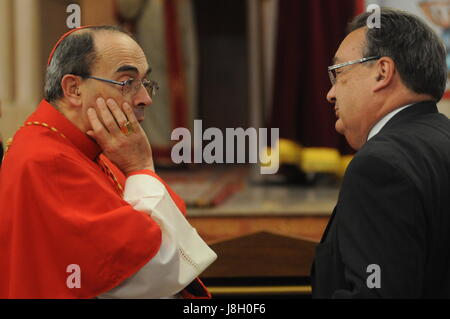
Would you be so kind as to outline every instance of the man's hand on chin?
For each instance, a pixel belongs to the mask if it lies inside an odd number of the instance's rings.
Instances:
[[[146,169],[154,170],[151,146],[145,133],[139,123],[130,105],[126,101],[121,109],[111,97],[106,102],[103,98],[99,97],[95,107],[88,109],[87,113],[92,129],[85,134],[95,139],[102,149],[104,154],[121,169],[122,172],[126,175],[139,170]]]

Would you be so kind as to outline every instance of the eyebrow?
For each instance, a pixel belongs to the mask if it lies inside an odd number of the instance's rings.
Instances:
[[[116,73],[127,72],[133,72],[139,74],[137,67],[130,65],[122,65],[124,66],[120,66],[116,71]],[[150,66],[145,73],[144,76],[144,77],[148,76],[152,71],[152,69]]]

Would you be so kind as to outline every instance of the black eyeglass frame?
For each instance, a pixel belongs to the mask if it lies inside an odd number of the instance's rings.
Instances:
[[[132,87],[132,83],[138,79],[136,79],[132,78],[124,81],[117,81],[103,78],[95,76],[83,76],[83,78],[87,78],[105,82],[117,85],[120,85],[122,88],[123,94],[127,94],[124,91],[127,86],[131,89],[128,89],[131,91],[133,96],[137,93],[141,86],[141,85],[145,88],[146,88],[149,93],[151,98],[155,97],[159,89],[158,81],[144,79],[142,80],[138,80],[140,83]],[[152,88],[149,92],[148,88]]]
[[[381,58],[381,56],[372,56],[370,57],[366,57],[359,59],[341,63],[330,66],[328,68],[329,77],[332,84],[334,86],[336,82],[336,74],[335,70],[347,66],[360,63],[363,63]]]

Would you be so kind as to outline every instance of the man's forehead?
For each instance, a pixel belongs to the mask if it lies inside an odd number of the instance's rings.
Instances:
[[[107,35],[96,34],[94,40],[98,59],[97,63],[101,64],[109,69],[109,71],[116,72],[129,72],[146,73],[148,70],[148,65],[146,57],[140,46],[130,37],[125,34],[114,32]]]
[[[366,28],[360,28],[348,34],[339,47],[333,59],[333,64],[338,64],[353,59],[357,59],[362,57],[366,36]]]

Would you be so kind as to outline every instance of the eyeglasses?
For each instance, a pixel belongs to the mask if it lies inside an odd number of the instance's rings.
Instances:
[[[122,86],[122,93],[125,95],[129,95],[134,96],[139,91],[142,85],[147,91],[152,99],[156,95],[158,90],[159,90],[159,86],[157,82],[152,80],[142,79],[144,80],[133,79],[133,78],[123,81],[117,81],[101,78],[94,76],[85,76],[88,78],[97,80]]]
[[[328,71],[330,80],[333,86],[335,85],[336,81],[336,70],[345,66],[351,65],[359,63],[365,63],[365,62],[381,58],[381,56],[374,56],[370,57],[367,57],[342,63],[331,66],[328,67]]]

